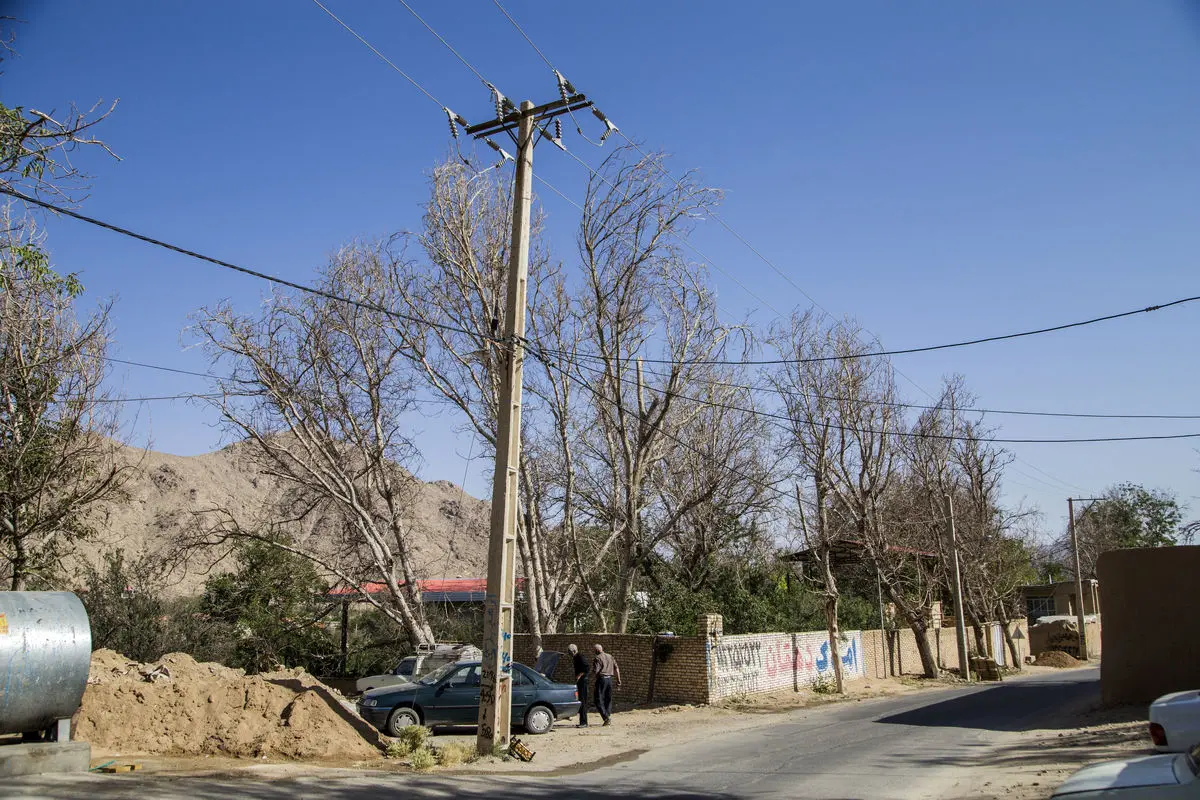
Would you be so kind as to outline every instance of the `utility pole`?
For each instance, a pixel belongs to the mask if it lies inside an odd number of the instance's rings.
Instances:
[[[1075,500],[1086,501],[1094,501],[1099,498],[1067,498],[1069,512],[1068,527],[1074,553],[1074,559],[1076,579],[1076,596],[1077,622],[1079,630],[1079,659],[1086,661],[1088,657],[1086,638],[1086,627],[1082,574],[1079,545],[1074,520],[1073,504]]]
[[[565,96],[560,101],[537,107],[525,100],[518,109],[500,118],[465,129],[477,139],[516,129],[516,157],[511,240],[503,343],[496,344],[506,349],[505,366],[500,390],[489,544],[487,589],[485,599],[484,641],[479,702],[477,751],[484,756],[508,747],[511,730],[512,668],[519,499],[518,482],[520,457],[523,360],[525,353],[526,302],[535,135],[538,122],[592,105],[581,95]],[[488,144],[499,150],[489,139]]]
[[[969,653],[966,631],[958,544],[956,530],[956,524],[953,495],[947,493],[950,529],[950,538],[952,557],[952,575],[954,584],[955,626],[961,676],[968,681],[972,680],[968,657]]]

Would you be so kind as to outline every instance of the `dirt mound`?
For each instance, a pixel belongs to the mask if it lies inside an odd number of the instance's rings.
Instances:
[[[100,650],[93,654],[90,677],[77,722],[76,736],[104,750],[125,753],[251,757],[267,756],[312,760],[368,760],[380,756],[380,736],[340,695],[301,669],[251,676],[219,664],[201,663],[182,653],[169,654],[153,664],[140,664],[110,650]]]
[[[1066,668],[1079,666],[1083,663],[1067,653],[1060,651],[1047,651],[1038,654],[1034,662],[1035,666],[1043,666],[1059,668]]]

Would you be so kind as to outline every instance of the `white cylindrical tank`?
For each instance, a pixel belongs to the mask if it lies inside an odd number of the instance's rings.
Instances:
[[[77,596],[68,592],[0,592],[0,733],[32,733],[50,730],[61,720],[69,719],[80,706],[89,674],[91,651],[91,634],[87,611]]]

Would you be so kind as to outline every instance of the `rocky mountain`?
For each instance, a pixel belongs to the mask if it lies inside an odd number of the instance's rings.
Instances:
[[[254,520],[281,488],[277,479],[261,472],[246,445],[234,444],[215,452],[194,456],[182,456],[125,448],[121,457],[138,467],[126,487],[128,499],[104,510],[96,521],[99,537],[82,548],[81,557],[98,564],[106,550],[123,549],[129,557],[161,559],[165,570],[185,530],[211,509],[226,509],[239,519]],[[488,503],[468,495],[449,480],[419,484],[412,510],[412,539],[418,576],[424,578],[474,578],[486,575]],[[183,593],[197,592],[212,570],[223,571],[231,564],[229,560],[194,556],[171,574],[172,591]],[[317,519],[296,533],[302,538],[323,537],[322,523]]]

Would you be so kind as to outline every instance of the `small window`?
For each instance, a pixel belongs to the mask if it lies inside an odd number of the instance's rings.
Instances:
[[[1038,618],[1046,616],[1052,616],[1056,614],[1054,598],[1050,597],[1029,597],[1026,599],[1027,611],[1027,617],[1031,623],[1035,622]]]

